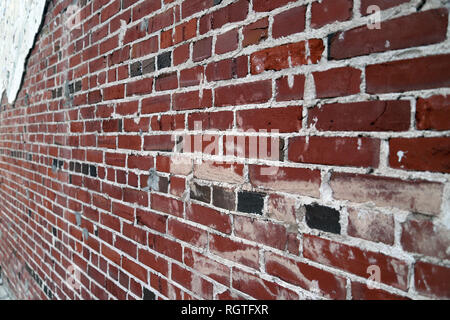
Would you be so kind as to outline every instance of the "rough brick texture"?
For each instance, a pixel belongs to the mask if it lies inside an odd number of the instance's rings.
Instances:
[[[450,298],[450,102],[450,53],[448,7],[438,0],[222,0],[48,0],[43,24],[27,62],[22,87],[13,106],[2,96],[0,115],[0,267],[17,297],[25,299],[391,299]],[[368,8],[373,5],[380,7],[380,29],[372,28]],[[66,24],[68,4],[75,4],[78,24]],[[380,271],[379,283],[368,282],[373,266]]]

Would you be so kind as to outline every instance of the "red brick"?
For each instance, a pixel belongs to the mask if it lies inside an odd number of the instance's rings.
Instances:
[[[348,31],[337,33],[333,36],[330,42],[330,57],[334,59],[341,59],[370,54],[376,52],[382,52],[390,50],[395,50],[432,44],[441,42],[446,39],[448,19],[448,13],[446,9],[442,8],[413,14],[395,19],[389,20],[381,23],[381,29],[370,29],[366,26],[359,27]]]
[[[185,192],[186,184],[186,179],[184,178],[172,176],[170,179],[170,193],[173,195],[180,197],[182,197],[183,193]]]
[[[245,239],[253,241],[257,243],[267,245],[283,251],[286,249],[287,241],[287,231],[285,227],[279,224],[276,224],[269,221],[263,221],[258,219],[241,216],[234,216],[234,231],[236,236]]]
[[[289,3],[295,1],[293,0],[254,0],[253,3],[253,9],[257,12],[268,12],[288,4]]]
[[[189,44],[186,44],[179,46],[173,50],[173,65],[176,66],[185,62],[189,59],[189,55],[190,55],[189,49],[190,45]]]
[[[344,21],[349,20],[352,16],[353,4],[353,0],[324,0],[320,2],[313,2],[311,9],[311,28],[319,28],[325,25],[338,21]]]
[[[409,0],[361,0],[361,14],[364,15],[368,14],[367,10],[369,6],[375,5],[379,7],[381,10],[385,10],[390,8],[411,1]]]
[[[244,27],[242,32],[243,34],[243,48],[251,45],[257,44],[266,39],[267,39],[268,35],[269,23],[268,18],[263,18],[253,23],[245,26]]]
[[[249,9],[249,0],[239,0],[233,2],[229,5],[204,16],[200,20],[200,34],[204,34],[210,30],[220,28],[224,26],[225,24],[230,23],[242,21],[246,19]]]
[[[135,21],[139,20],[144,17],[147,16],[153,12],[159,10],[161,7],[161,1],[145,1],[134,7],[133,8],[133,12],[132,17],[133,15],[133,21]]]
[[[149,34],[157,32],[172,25],[174,23],[174,19],[173,8],[171,8],[162,13],[158,14],[150,19],[149,21],[148,28],[148,32]]]
[[[434,297],[442,299],[450,299],[450,291],[449,282],[445,280],[450,278],[450,270],[448,267],[430,264],[430,263],[418,261],[415,265],[415,278],[415,287],[418,292],[423,294],[427,296]]]
[[[176,199],[167,197],[160,195],[152,193],[151,196],[151,208],[154,210],[162,212],[168,214],[180,217],[183,215],[184,206],[183,202]]]
[[[405,210],[433,215],[437,215],[440,211],[441,202],[443,187],[440,183],[429,182],[421,180],[409,181],[389,177],[340,173],[334,173],[331,178],[330,185],[333,191],[333,196],[335,199],[348,200],[358,203],[372,202],[379,207],[393,207]]]
[[[113,202],[112,205],[112,213],[115,215],[127,220],[134,222],[134,209],[129,206],[125,205],[122,204],[117,202]]]
[[[125,85],[117,85],[115,86],[108,87],[103,89],[103,99],[105,100],[109,100],[120,99],[124,98]]]
[[[366,66],[366,84],[368,93],[379,93],[402,92],[409,91],[430,89],[450,86],[450,55],[437,55],[425,57],[388,62],[381,64]]]
[[[269,197],[267,207],[267,216],[272,219],[286,223],[290,225],[296,225],[297,223],[296,219],[297,209],[295,198],[287,197],[282,195],[274,194],[270,194]]]
[[[311,39],[311,40],[288,44],[259,51],[252,54],[250,59],[251,63],[251,74],[259,74],[265,71],[272,70],[278,71],[284,69],[308,64],[310,63],[315,64],[320,61],[324,48],[322,40],[316,39]],[[306,46],[309,45],[309,54],[307,53]]]
[[[264,80],[257,82],[247,83],[230,86],[222,87],[215,89],[215,105],[219,107],[231,105],[250,104],[263,103],[268,101],[272,96],[272,85],[270,80]]]
[[[196,164],[194,168],[194,177],[204,180],[208,180],[217,181],[217,179],[223,182],[234,183],[243,183],[244,179],[243,174],[244,166],[241,164],[231,164],[223,163],[225,164],[216,163],[209,161],[204,161],[200,164]]]
[[[128,132],[147,132],[149,129],[150,118],[148,117],[144,117],[146,118],[139,118],[139,121],[136,123],[137,118],[131,119],[124,119],[123,127],[123,131]]]
[[[212,106],[212,93],[210,89],[203,89],[200,91],[193,91],[187,92],[177,93],[173,95],[173,110],[187,110],[208,108]]]
[[[203,66],[199,66],[188,69],[187,69],[180,71],[180,87],[185,87],[194,86],[198,85],[203,82],[204,68]]]
[[[188,129],[194,131],[195,125],[201,127],[201,130],[212,130],[210,129],[224,130],[231,129],[233,125],[233,112],[229,111],[224,111],[220,112],[214,112],[190,113],[188,116]]]
[[[376,288],[370,288],[365,284],[357,282],[352,282],[351,287],[352,298],[355,300],[407,300],[407,298]]]
[[[104,256],[116,264],[120,266],[121,264],[121,256],[118,252],[103,244],[101,246],[101,252],[103,256]]]
[[[197,17],[175,27],[174,43],[176,44],[181,42],[186,41],[196,36],[197,32]]]
[[[165,276],[169,275],[168,274],[168,261],[161,257],[156,255],[145,248],[140,248],[138,254],[139,258],[139,262],[140,262],[144,264],[153,270],[162,274]]]
[[[244,131],[252,129],[257,131],[266,130],[267,132],[276,131],[283,133],[298,132],[302,127],[302,107],[287,107],[285,108],[278,108],[258,109],[237,111],[236,116],[237,128]]]
[[[170,108],[171,98],[170,100],[170,95],[162,95],[160,96],[156,96],[152,97],[142,100],[142,113],[144,114],[148,114],[161,112],[168,111]]]
[[[189,290],[203,298],[211,301],[213,294],[213,287],[212,283],[202,278],[198,275],[191,272],[186,269],[175,264],[172,264],[172,273],[171,278],[176,282],[180,284]]]
[[[305,257],[322,264],[338,268],[359,276],[369,279],[370,275],[367,270],[371,265],[375,265],[380,268],[381,282],[393,286],[402,290],[406,290],[408,283],[408,264],[401,260],[377,252],[365,251],[355,247],[309,235],[304,235],[303,242],[303,252]]]
[[[152,38],[133,44],[131,52],[132,58],[136,59],[150,54],[153,53],[157,52],[159,47],[158,38],[157,36],[152,37]]]
[[[183,19],[192,15],[198,12],[209,8],[213,6],[213,0],[193,0],[189,1],[184,1],[182,4],[182,17]]]
[[[278,101],[299,100],[303,99],[305,80],[305,75],[290,75],[286,76],[276,79],[276,92],[277,90],[276,99]]]
[[[136,258],[137,254],[137,245],[132,242],[120,236],[116,236],[114,243],[114,246],[121,251],[126,253],[134,258]],[[122,262],[123,263],[125,258],[126,257],[123,257]]]
[[[143,150],[150,151],[170,151],[174,148],[175,142],[172,138],[174,138],[170,135],[153,135],[151,136],[145,136],[144,139]]]
[[[252,268],[259,269],[259,252],[258,248],[253,246],[242,243],[229,238],[214,234],[210,233],[209,246],[211,252],[220,256],[225,259],[227,259],[247,266]]]
[[[139,150],[141,149],[141,138],[140,136],[120,135],[118,138],[118,148],[122,149]]]
[[[289,144],[289,152],[288,156],[289,160],[295,162],[345,166],[370,167],[378,167],[379,161],[379,153],[380,143],[378,139],[364,138],[330,137],[323,137],[312,136],[308,137],[298,137],[290,139]]]
[[[435,138],[393,138],[389,140],[389,165],[394,168],[409,170],[439,172],[450,173],[450,138],[444,137],[439,137]]]
[[[238,48],[239,38],[238,29],[234,29],[217,36],[216,40],[215,49],[215,54],[223,54],[232,51],[236,50]]]
[[[233,268],[232,275],[232,286],[236,289],[247,294],[256,299],[261,300],[296,300],[299,298],[297,293],[291,290],[281,286],[274,282],[266,280],[262,278],[258,275],[248,273],[236,268]]]
[[[331,69],[326,71],[313,73],[316,90],[316,98],[329,98],[356,94],[360,92],[361,76],[361,70],[348,67],[343,67],[341,68]]]
[[[301,287],[309,291],[315,291],[328,298],[344,300],[346,297],[346,280],[343,278],[304,263],[295,261],[272,253],[267,252],[265,256],[266,272],[288,282]]]
[[[164,233],[166,230],[166,226],[167,216],[160,215],[150,211],[140,210],[142,209],[136,209],[136,220],[138,224],[143,225],[151,229]]]
[[[373,101],[349,103],[340,103],[328,104],[315,108],[309,109],[308,120],[308,125],[313,126],[318,130],[323,131],[405,131],[409,129],[410,125],[410,103],[407,101],[398,100],[396,101]]]
[[[128,115],[137,113],[138,109],[138,101],[130,101],[132,102],[128,102],[118,103],[116,106],[116,113],[120,115]]]
[[[187,242],[194,246],[201,248],[205,248],[208,240],[208,236],[207,232],[196,227],[187,224],[177,220],[170,219],[168,223],[168,234],[172,235],[173,237],[182,241]]]
[[[146,207],[148,204],[148,193],[143,191],[133,189],[129,188],[125,188],[123,191],[123,200],[126,202],[133,203]]]
[[[301,6],[297,7],[294,7],[274,16],[272,28],[272,37],[277,38],[284,37],[296,33],[303,32],[305,28],[306,12],[306,6]],[[315,3],[314,2],[313,7],[314,7]]]
[[[417,253],[442,259],[450,259],[450,253],[447,249],[450,245],[450,231],[445,227],[438,224],[433,224],[433,221],[422,219],[411,219],[411,218],[402,223],[401,245],[405,251]]]
[[[168,239],[162,236],[154,234],[149,233],[148,242],[149,248],[154,250],[159,253],[181,262],[182,260],[182,249],[181,245],[177,242]]]
[[[193,45],[192,59],[194,62],[198,62],[206,59],[210,57],[211,57],[212,51],[212,37],[209,37],[196,41]]]
[[[215,261],[204,255],[190,249],[186,247],[184,250],[184,261],[185,265],[199,272],[204,275],[209,277],[221,283],[226,286],[229,286],[230,282],[230,268],[225,265]]]
[[[148,94],[152,92],[153,82],[153,78],[147,78],[149,79],[144,79],[129,83],[127,83],[127,96],[138,95]]]
[[[90,104],[94,104],[102,101],[102,97],[101,92],[100,90],[96,90],[88,93],[88,103]]]
[[[148,279],[148,274],[147,270],[133,261],[124,256],[122,260],[122,268],[124,269],[144,282],[147,283]]]
[[[229,215],[213,209],[193,203],[187,205],[186,210],[186,217],[190,220],[194,222],[199,223],[224,233],[231,233],[231,219]]]
[[[395,232],[394,219],[391,214],[385,214],[375,210],[371,210],[360,208],[348,208],[348,224],[347,231],[348,235],[364,239],[375,242],[382,242],[390,245],[394,245]]]
[[[450,96],[447,95],[443,96],[438,95],[428,98],[418,98],[416,105],[416,125],[417,129],[422,130],[450,130],[450,118],[448,116],[450,109]]]
[[[171,73],[159,75],[156,79],[155,84],[155,90],[158,91],[172,90],[178,88],[178,77],[177,72],[173,72]]]
[[[318,198],[320,194],[319,190],[321,182],[320,172],[317,170],[313,170],[302,168],[276,167],[253,165],[249,165],[249,178],[251,183],[254,187],[263,188],[284,192],[309,196]]]

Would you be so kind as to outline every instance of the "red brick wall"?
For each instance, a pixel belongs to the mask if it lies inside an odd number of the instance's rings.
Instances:
[[[449,111],[450,61],[448,11],[444,1],[316,0],[78,0],[75,24],[67,23],[66,7],[73,1],[49,1],[43,25],[27,63],[23,85],[15,105],[8,105],[4,96],[0,113],[0,264],[17,297],[32,299],[152,299],[279,299],[328,298],[333,299],[450,298],[450,120]],[[379,30],[366,9],[375,4],[382,9]],[[379,274],[379,283],[366,282]]]

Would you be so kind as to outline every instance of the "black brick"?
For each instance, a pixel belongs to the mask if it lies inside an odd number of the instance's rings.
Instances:
[[[90,170],[90,176],[93,177],[97,177],[97,167],[94,165],[90,165],[89,170],[90,168],[89,172]]]
[[[143,290],[143,300],[155,300],[155,294],[149,290],[145,288]]]
[[[341,228],[339,221],[340,219],[340,215],[339,211],[329,207],[323,206],[316,204],[311,205],[306,205],[306,221],[307,225],[311,228],[333,233],[340,234]]]
[[[160,176],[159,179],[159,189],[158,191],[163,193],[167,193],[168,191],[168,189],[169,181],[167,177],[164,177]]]
[[[171,65],[171,51],[163,53],[159,55],[158,54],[157,62],[157,66],[159,70],[165,68],[170,67]]]
[[[81,81],[77,81],[75,84],[75,92],[81,91],[82,87],[82,83]]]
[[[86,175],[90,174],[89,173],[89,165],[87,164],[82,164],[82,173]]]
[[[264,205],[264,200],[265,194],[253,192],[242,191],[238,193],[238,211],[248,213],[262,214],[262,212]]]

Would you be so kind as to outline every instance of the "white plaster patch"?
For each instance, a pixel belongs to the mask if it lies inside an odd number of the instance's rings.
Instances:
[[[23,75],[25,66],[25,60],[34,44],[35,37],[41,23],[46,1],[44,0],[22,0],[20,1],[0,1],[0,30],[2,30],[0,37],[0,96],[6,90],[9,103],[14,103],[21,85]]]

